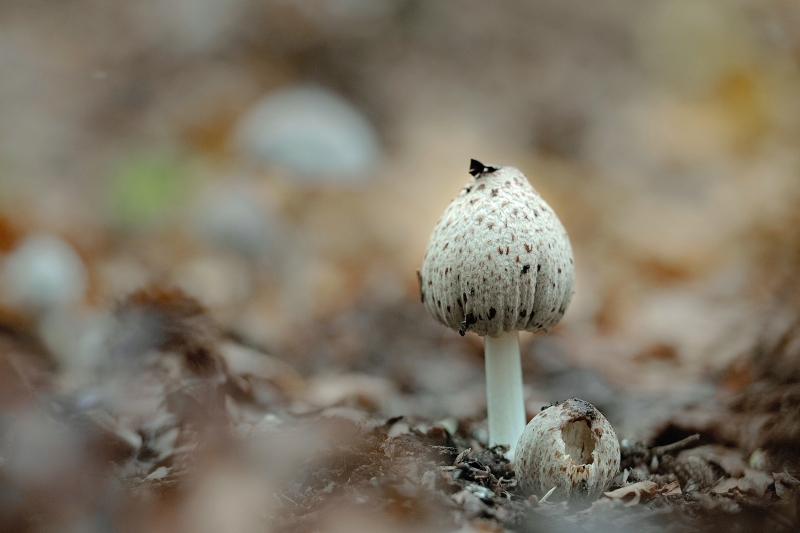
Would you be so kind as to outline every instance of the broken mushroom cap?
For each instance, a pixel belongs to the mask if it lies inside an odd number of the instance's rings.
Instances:
[[[470,173],[472,177],[446,209],[431,234],[422,267],[418,273],[422,301],[428,310],[437,320],[462,334],[470,330],[480,335],[496,336],[509,331],[547,331],[561,319],[573,294],[574,269],[572,251],[567,233],[554,212],[532,187],[522,172],[511,166],[486,166],[472,159]]]
[[[620,467],[620,447],[615,431],[604,415],[588,402],[574,398],[547,408],[539,413],[529,422],[517,444],[514,471],[521,490],[526,494],[535,494],[540,497],[555,487],[550,499],[554,501],[591,501],[599,497],[612,481]]]

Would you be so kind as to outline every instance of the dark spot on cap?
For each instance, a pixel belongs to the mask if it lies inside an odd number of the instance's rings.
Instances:
[[[537,272],[541,270],[541,264],[537,264]]]
[[[530,266],[531,265],[528,264],[524,265],[521,271],[521,274],[526,274],[530,270]]]
[[[529,253],[531,252],[533,248],[532,245],[528,244],[525,244],[524,246],[526,251]]]
[[[495,188],[494,187],[491,191],[491,195],[492,197],[496,197],[499,191],[499,189]]]
[[[468,328],[472,325],[476,323],[476,319],[472,313],[466,313],[464,319],[460,324],[459,335],[464,336]]]
[[[523,309],[519,314],[520,317],[523,318],[527,315],[527,310],[525,310]]]
[[[496,315],[496,309],[492,307],[489,309],[488,318],[489,320],[493,319]]]

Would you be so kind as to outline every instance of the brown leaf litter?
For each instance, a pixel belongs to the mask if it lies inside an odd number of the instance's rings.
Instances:
[[[377,414],[384,395],[411,394],[394,380],[394,370],[407,377],[407,368],[380,355],[379,345],[340,354],[360,360],[346,376],[370,376],[377,367],[390,387],[373,390],[361,379],[343,380],[322,402],[318,375],[336,381],[306,360],[300,373],[289,361],[227,338],[197,303],[175,290],[152,287],[135,294],[117,308],[98,383],[65,394],[48,385],[55,372],[46,351],[16,329],[0,330],[0,362],[15,370],[0,381],[2,398],[11,398],[0,419],[0,531],[36,531],[73,521],[103,519],[132,531],[151,531],[154,523],[187,524],[186,509],[216,509],[223,494],[213,486],[256,487],[252,493],[236,488],[237,499],[250,498],[244,508],[259,510],[250,531],[292,532],[333,531],[347,524],[380,524],[388,531],[631,531],[793,531],[797,524],[800,495],[793,425],[800,413],[796,384],[772,385],[764,376],[735,397],[681,411],[656,430],[648,443],[623,441],[621,471],[604,496],[586,508],[525,498],[517,489],[513,468],[499,448],[486,448],[484,421],[466,417],[432,421],[419,416],[385,418]],[[433,348],[442,339],[436,331],[416,333]],[[9,365],[13,357],[29,366]],[[384,316],[406,312],[388,310]]]

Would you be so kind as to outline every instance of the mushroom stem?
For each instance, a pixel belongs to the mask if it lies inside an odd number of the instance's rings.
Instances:
[[[517,443],[526,426],[526,417],[524,403],[519,339],[517,331],[507,331],[497,337],[485,336],[485,359],[489,437],[489,445],[506,444],[510,446],[507,456],[512,461]]]

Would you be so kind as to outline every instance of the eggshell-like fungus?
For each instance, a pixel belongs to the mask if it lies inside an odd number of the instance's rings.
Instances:
[[[550,501],[591,501],[599,497],[612,481],[620,467],[620,447],[615,431],[604,415],[588,402],[574,398],[543,410],[529,422],[517,444],[514,470],[520,487],[526,494],[535,494],[540,497],[555,487],[555,491],[550,497]]]

